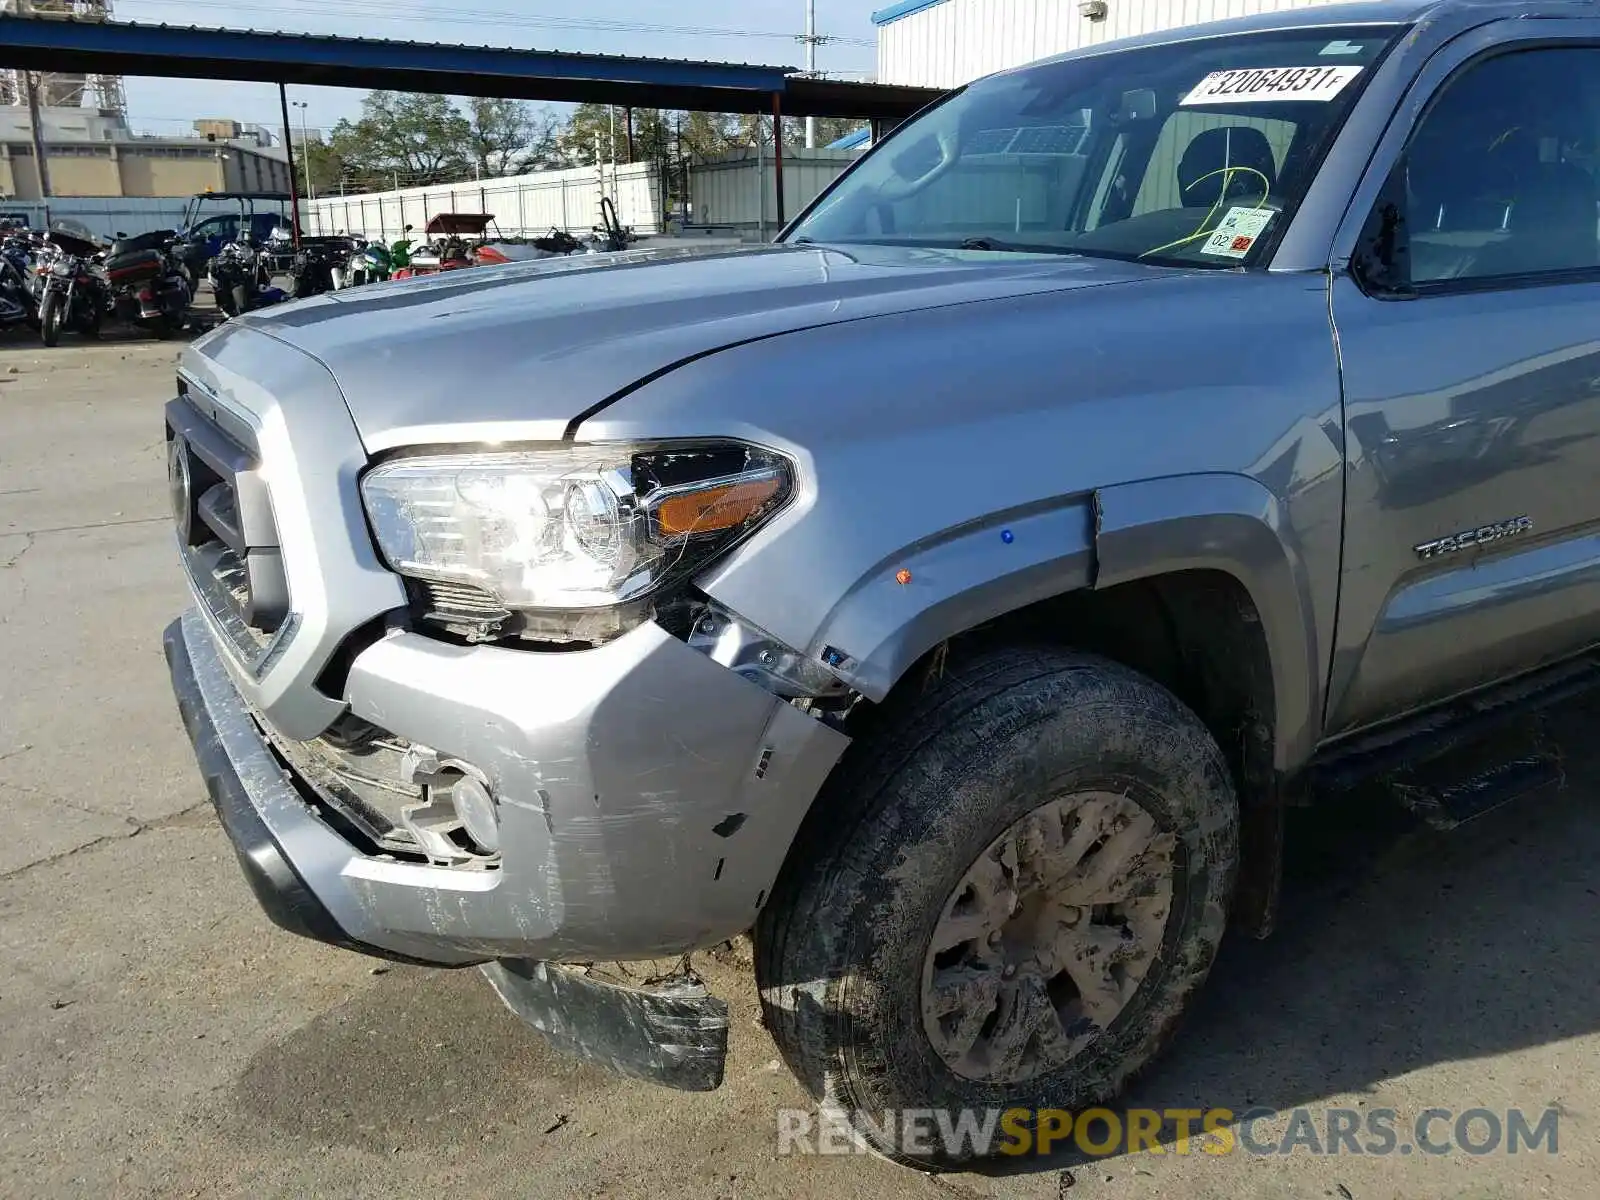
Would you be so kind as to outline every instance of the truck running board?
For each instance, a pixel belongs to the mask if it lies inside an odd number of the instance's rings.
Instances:
[[[1537,788],[1563,782],[1560,751],[1546,733],[1544,711],[1600,688],[1600,658],[1587,655],[1489,690],[1472,694],[1411,719],[1353,737],[1327,751],[1309,770],[1309,783],[1315,792],[1340,792],[1369,781],[1381,783],[1413,814],[1434,828],[1449,830]]]
[[[1471,774],[1435,779],[1420,779],[1411,772],[1398,773],[1386,780],[1393,795],[1414,815],[1436,830],[1449,831],[1468,821],[1491,811],[1533,790],[1563,782],[1564,774],[1559,755],[1552,750],[1536,748],[1518,757],[1501,759]],[[1429,765],[1438,768],[1444,762]],[[1426,773],[1439,775],[1436,769]]]

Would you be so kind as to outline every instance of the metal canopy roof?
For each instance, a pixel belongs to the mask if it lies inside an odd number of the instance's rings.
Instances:
[[[0,67],[63,72],[109,73],[494,96],[552,102],[584,102],[716,112],[771,112],[775,94],[788,116],[840,116],[899,121],[941,94],[938,90],[795,77],[789,67],[624,57],[387,40],[0,15]]]

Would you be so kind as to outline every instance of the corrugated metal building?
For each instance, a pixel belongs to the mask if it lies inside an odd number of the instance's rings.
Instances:
[[[883,83],[953,87],[992,72],[1079,47],[1173,27],[1310,5],[1321,0],[904,0],[872,14],[878,29],[877,78]]]
[[[693,219],[696,224],[730,229],[743,234],[754,233],[764,240],[780,228],[772,156],[769,148],[762,157],[755,150],[747,149],[694,164],[689,171]],[[785,146],[783,160],[785,218],[792,218],[859,156],[859,150],[826,148],[808,150]]]

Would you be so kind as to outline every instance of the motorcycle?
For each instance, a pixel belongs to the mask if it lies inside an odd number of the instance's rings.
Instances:
[[[415,228],[412,224],[406,224],[404,228],[402,237],[391,244],[389,248],[389,254],[391,273],[397,275],[399,270],[410,266],[412,249],[414,244],[414,239],[409,236]]]
[[[31,239],[21,232],[7,231],[0,243],[0,329],[25,324],[37,327],[38,319],[37,300],[30,283],[33,276],[34,249]]]
[[[119,237],[110,247],[104,265],[111,296],[110,308],[117,319],[151,331],[159,339],[171,338],[189,325],[192,294],[188,273],[179,259],[179,240],[172,230],[160,230],[130,238]]]
[[[543,237],[533,239],[532,245],[537,249],[551,256],[567,256],[579,251],[583,248],[584,243],[566,231],[552,227],[549,233]]]
[[[37,302],[41,338],[47,347],[57,346],[62,330],[69,328],[87,337],[98,337],[104,316],[112,304],[112,291],[106,272],[98,260],[102,248],[95,243],[60,231],[46,235],[44,250],[39,257]]]
[[[631,227],[622,226],[618,217],[615,205],[609,196],[601,196],[602,223],[594,228],[590,237],[587,254],[618,252],[626,249],[637,239]]]
[[[247,236],[226,244],[209,263],[208,276],[219,309],[229,318],[285,301],[290,297],[284,290],[271,284],[260,254],[252,239]]]
[[[418,250],[410,251],[405,265],[396,265],[394,278],[408,278],[467,268],[477,265],[476,250],[482,243],[484,232],[494,220],[492,214],[474,213],[440,213],[431,219],[423,232],[435,239]],[[468,243],[468,237],[477,237],[478,243]]]
[[[382,244],[362,241],[348,258],[342,273],[341,286],[348,287],[360,286],[389,279],[393,268],[391,251]]]
[[[326,237],[302,237],[300,249],[294,254],[291,272],[293,296],[298,299],[334,290],[338,288],[345,264],[351,256],[352,242],[348,236],[330,236]]]

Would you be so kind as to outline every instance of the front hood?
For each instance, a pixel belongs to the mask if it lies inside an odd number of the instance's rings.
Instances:
[[[765,246],[716,254],[668,247],[483,267],[339,292],[241,317],[242,322],[315,356],[332,371],[369,453],[407,444],[558,439],[576,418],[675,366],[731,345],[820,325],[956,304],[1135,281],[1173,274],[1172,269],[1103,260],[875,246]]]

